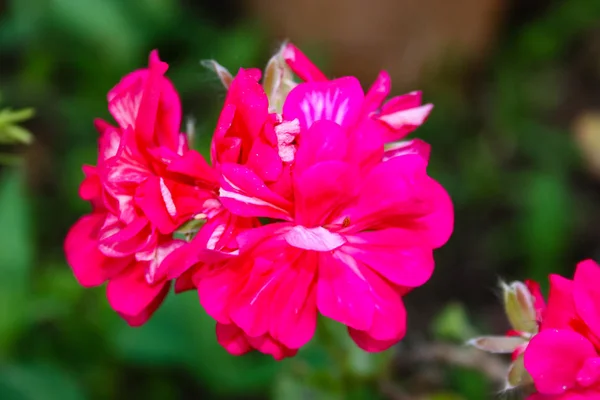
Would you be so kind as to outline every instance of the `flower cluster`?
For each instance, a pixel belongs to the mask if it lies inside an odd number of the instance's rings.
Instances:
[[[592,260],[586,260],[578,263],[573,280],[556,275],[550,275],[550,289],[547,303],[544,303],[538,288],[528,292],[522,292],[521,300],[517,308],[521,311],[513,311],[512,315],[528,315],[533,318],[524,318],[520,321],[536,322],[528,325],[529,332],[515,332],[521,343],[513,342],[514,354],[522,365],[520,380],[518,384],[534,383],[536,392],[530,396],[527,400],[579,400],[600,398],[600,286],[600,266]],[[507,342],[499,342],[500,338],[488,338],[477,338],[471,342],[478,347],[490,351],[499,350],[499,346],[490,346],[490,343],[506,343],[505,351],[511,349]]]
[[[108,280],[107,297],[112,307],[131,325],[142,325],[159,306],[174,281],[175,292],[197,289],[201,305],[217,321],[216,332],[219,343],[234,355],[257,350],[279,359],[294,355],[314,334],[318,313],[346,325],[353,340],[365,351],[383,351],[404,337],[407,317],[401,297],[427,281],[434,270],[433,250],[446,243],[453,229],[453,207],[447,192],[426,173],[430,148],[423,140],[404,138],[425,121],[433,106],[422,105],[419,91],[389,99],[390,77],[383,71],[366,94],[354,76],[330,80],[295,47],[287,43],[269,62],[262,80],[259,69],[240,69],[235,78],[214,61],[209,62],[227,88],[226,99],[212,139],[209,165],[200,154],[188,147],[186,135],[180,132],[181,108],[176,91],[164,75],[167,67],[153,51],[148,68],[130,73],[108,93],[108,107],[118,126],[97,120],[96,126],[100,133],[97,167],[86,166],[80,196],[92,204],[93,211],[74,224],[65,242],[66,256],[78,281],[85,286],[96,286]]]

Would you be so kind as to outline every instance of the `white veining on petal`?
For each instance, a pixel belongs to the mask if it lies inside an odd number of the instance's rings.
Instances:
[[[307,126],[308,128],[315,122],[322,119],[333,121],[341,125],[343,122],[349,110],[349,99],[347,98],[342,99],[339,90],[333,90],[335,91],[320,92],[314,91],[306,94],[305,98],[301,102],[300,107],[305,117]]]
[[[166,185],[163,178],[160,178],[160,189],[163,200],[166,206],[168,212],[170,216],[175,217],[177,212],[172,196],[170,191]]]
[[[308,228],[301,226],[296,226],[285,233],[284,237],[287,243],[294,247],[307,250],[322,251],[331,251],[345,244],[346,240],[343,236],[337,233],[334,233],[322,227]]]
[[[217,242],[219,241],[223,234],[225,230],[225,226],[226,225],[222,224],[215,228],[206,244],[207,249],[214,250],[215,250]]]

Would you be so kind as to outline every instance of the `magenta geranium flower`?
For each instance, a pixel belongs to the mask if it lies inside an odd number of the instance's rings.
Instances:
[[[426,174],[430,146],[417,139],[385,147],[386,143],[401,139],[423,122],[432,106],[420,106],[420,94],[414,93],[382,103],[389,91],[389,80],[384,72],[366,96],[355,78],[349,77],[328,81],[295,49],[293,67],[304,78],[319,78],[318,82],[290,83],[279,114],[258,82],[259,74],[242,70],[231,82],[227,99],[213,141],[213,162],[220,175],[220,201],[230,214],[251,219],[267,218],[266,224],[237,234],[238,255],[199,269],[194,278],[199,290],[201,305],[218,321],[217,332],[219,342],[235,355],[255,349],[279,358],[292,355],[313,337],[318,313],[347,325],[351,336],[360,347],[368,351],[381,351],[396,343],[405,335],[406,318],[402,295],[427,281],[433,271],[433,250],[446,242],[453,227],[452,205],[446,191]],[[278,56],[286,56],[292,47],[287,46]]]
[[[188,148],[186,136],[180,132],[181,109],[176,91],[164,75],[167,67],[153,51],[148,68],[128,74],[109,94],[109,108],[118,126],[99,121],[95,124],[100,132],[98,166],[83,168],[86,176],[79,195],[92,204],[93,212],[79,220],[70,231],[65,244],[67,258],[81,284],[89,287],[108,281],[108,299],[113,308],[132,325],[143,324],[161,303],[174,279],[177,293],[197,287],[201,303],[216,321],[217,340],[232,354],[242,354],[255,349],[279,359],[293,355],[313,337],[318,313],[346,325],[353,340],[366,351],[383,351],[401,339],[406,332],[406,316],[402,296],[428,281],[434,269],[433,250],[446,243],[453,229],[453,207],[447,192],[427,174],[430,146],[420,139],[402,140],[425,121],[433,106],[421,104],[421,93],[415,92],[385,101],[390,91],[390,77],[383,71],[366,95],[355,77],[328,80],[297,48],[287,44],[269,62],[263,80],[257,69],[240,69],[235,78],[214,61],[208,63],[229,90],[212,139],[210,167],[198,153]],[[294,82],[294,73],[307,82]]]
[[[91,202],[94,212],[78,220],[68,234],[65,244],[67,259],[78,281],[85,286],[96,286],[108,280],[107,295],[110,305],[131,325],[142,325],[161,303],[170,287],[166,269],[161,267],[162,261],[175,249],[185,243],[172,238],[172,233],[184,222],[202,210],[216,181],[213,172],[198,153],[188,149],[186,135],[180,132],[181,108],[178,95],[169,80],[164,77],[168,65],[158,59],[158,52],[150,53],[149,67],[130,73],[108,93],[108,107],[118,126],[113,126],[102,120],[95,121],[100,133],[98,167],[84,166],[86,177],[80,188],[80,197]],[[202,179],[193,179],[183,173],[192,166]]]

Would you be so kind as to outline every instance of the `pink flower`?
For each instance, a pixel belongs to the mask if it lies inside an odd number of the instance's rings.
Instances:
[[[278,359],[293,354],[313,337],[318,313],[347,325],[352,339],[366,351],[382,351],[405,336],[405,311],[401,296],[428,280],[433,270],[433,250],[447,242],[453,227],[452,205],[446,191],[426,173],[430,146],[419,140],[398,144],[386,152],[383,144],[403,137],[425,119],[393,118],[386,122],[382,118],[405,108],[397,98],[380,107],[390,84],[380,83],[365,96],[355,78],[297,84],[285,99],[281,115],[269,112],[269,98],[259,85],[257,73],[242,70],[231,83],[212,146],[213,162],[220,175],[220,201],[231,215],[252,219],[269,218],[269,224],[237,232],[238,251],[200,268],[193,278],[198,287],[201,304],[217,322],[217,339],[232,354],[241,354],[255,348]],[[416,95],[410,95],[410,104],[415,103]],[[305,76],[319,76],[313,71]]]
[[[547,307],[544,311],[540,334],[535,335],[527,347],[524,358],[525,367],[531,376],[539,393],[534,399],[596,399],[600,394],[600,316],[600,289],[597,284],[600,280],[600,268],[593,260],[587,260],[578,264],[573,281],[554,275],[550,277],[551,288]]]
[[[112,307],[131,325],[142,325],[161,304],[170,287],[167,270],[161,265],[166,256],[183,245],[182,241],[172,239],[172,234],[181,224],[206,208],[216,187],[216,175],[198,153],[188,149],[186,135],[180,132],[181,108],[177,93],[164,74],[168,65],[159,60],[157,51],[150,53],[149,67],[131,73],[122,79],[108,94],[109,110],[119,126],[115,127],[101,120],[95,122],[100,133],[98,167],[84,166],[86,177],[80,188],[80,197],[91,202],[94,212],[81,218],[71,229],[65,241],[67,259],[78,281],[85,286],[96,286],[108,280],[107,297]],[[187,173],[192,168],[195,174]]]

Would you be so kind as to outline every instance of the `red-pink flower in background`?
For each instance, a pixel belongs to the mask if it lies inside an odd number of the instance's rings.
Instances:
[[[135,71],[123,78],[108,94],[108,108],[116,122],[117,127],[98,119],[95,124],[100,134],[98,163],[97,167],[83,166],[86,177],[80,188],[80,196],[92,204],[93,212],[81,218],[70,230],[65,242],[67,259],[78,281],[85,286],[96,286],[108,280],[107,295],[110,305],[131,325],[142,325],[162,302],[170,287],[167,272],[161,265],[166,256],[185,242],[172,239],[172,232],[195,214],[202,211],[216,185],[215,175],[198,153],[188,149],[186,134],[180,133],[181,107],[178,95],[171,83],[164,75],[168,66],[158,58],[158,53],[154,50],[150,55],[148,68]],[[184,174],[190,167],[194,167],[196,179]]]
[[[540,333],[534,336],[526,349],[524,359],[526,369],[531,375],[538,393],[530,398],[531,400],[552,399],[600,399],[600,285],[600,267],[593,260],[586,260],[578,264],[573,281],[556,275],[551,275],[550,280],[551,287],[547,307],[543,315]]]

